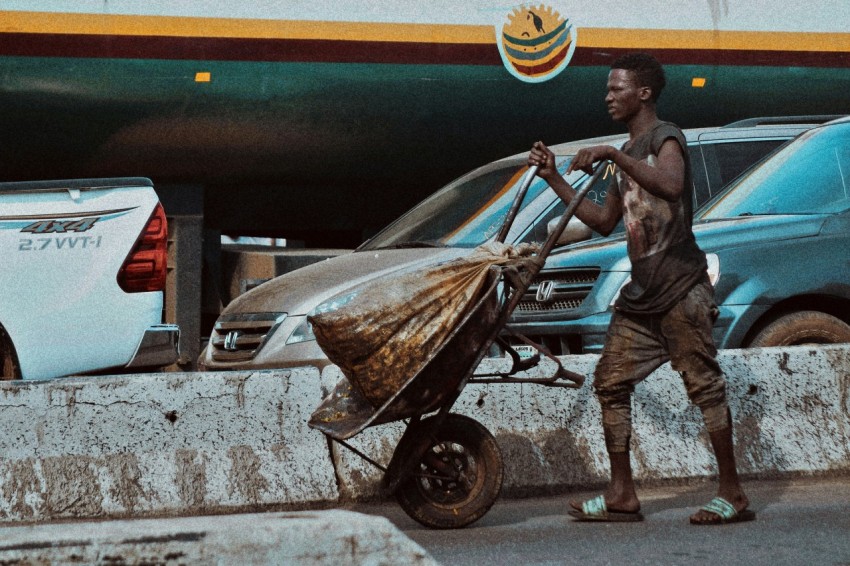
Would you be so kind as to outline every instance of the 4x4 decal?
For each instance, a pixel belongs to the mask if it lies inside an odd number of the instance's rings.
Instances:
[[[20,232],[27,232],[37,234],[64,233],[69,232],[84,232],[90,229],[100,218],[98,217],[90,217],[77,220],[69,220],[65,221],[53,220],[43,220],[37,221],[23,228]]]
[[[123,215],[138,207],[129,207],[131,208],[114,209],[86,212],[82,214],[78,212],[53,214],[31,215],[20,215],[0,216],[0,229],[19,229],[21,233],[44,234],[49,234],[75,232],[84,232],[90,230],[97,222],[109,220]]]

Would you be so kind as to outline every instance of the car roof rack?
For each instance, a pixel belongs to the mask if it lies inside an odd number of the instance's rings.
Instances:
[[[784,125],[807,124],[821,124],[836,119],[845,117],[847,115],[841,114],[835,115],[806,115],[784,116],[759,117],[740,120],[725,125],[724,128],[750,127],[762,125]]]

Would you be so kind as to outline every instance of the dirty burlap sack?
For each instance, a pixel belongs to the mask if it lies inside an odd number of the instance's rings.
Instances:
[[[403,385],[419,371],[474,306],[482,291],[490,266],[522,262],[538,250],[535,245],[521,244],[515,248],[505,244],[489,243],[478,247],[468,256],[435,266],[396,277],[386,278],[366,287],[349,303],[337,310],[309,317],[319,345],[331,361],[338,366],[351,384],[377,409],[401,389]]]

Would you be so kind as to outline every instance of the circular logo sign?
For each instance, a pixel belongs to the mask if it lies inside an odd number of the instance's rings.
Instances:
[[[575,50],[577,30],[553,8],[541,4],[537,7],[523,6],[512,11],[499,32],[497,27],[499,49],[505,66],[514,76],[526,82],[541,82],[552,78],[562,71],[568,64]]]

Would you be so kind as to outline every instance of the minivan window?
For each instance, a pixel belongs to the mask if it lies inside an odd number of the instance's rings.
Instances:
[[[694,188],[694,211],[721,191],[721,189],[736,178],[748,168],[773,151],[788,140],[784,139],[747,140],[734,139],[736,140],[704,142],[690,147]]]
[[[560,218],[566,210],[566,203],[554,194],[550,188],[552,198],[550,199],[551,205],[534,223],[530,230],[521,238],[521,242],[535,243],[543,243],[548,237],[548,223],[556,218]],[[584,198],[595,203],[600,206],[604,206],[610,184],[614,180],[615,167],[608,162],[605,171],[597,186],[590,189]],[[580,190],[583,184],[590,178],[585,175],[580,178],[572,180],[573,188]],[[622,230],[622,225],[617,226]]]
[[[471,248],[481,245],[496,235],[503,224],[521,182],[527,170],[524,160],[516,159],[474,172],[455,181],[423,201],[403,216],[358,248],[359,251],[424,246],[440,247],[445,246]],[[520,210],[526,207],[548,188],[547,184],[538,177],[531,184]],[[568,158],[558,161],[558,170],[564,173],[569,162]]]
[[[810,130],[782,149],[762,165],[750,171],[733,184],[717,199],[709,204],[698,216],[698,220],[705,220],[752,215],[795,214],[835,212],[850,208],[850,149],[847,142],[850,131],[850,123]]]

